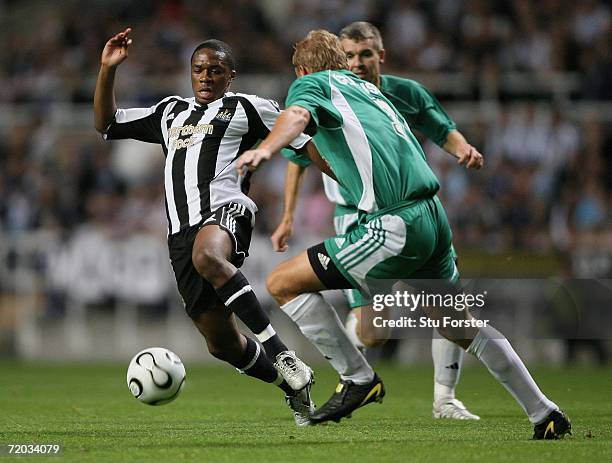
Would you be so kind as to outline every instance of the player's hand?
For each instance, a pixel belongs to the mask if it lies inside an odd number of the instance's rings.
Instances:
[[[480,169],[484,163],[484,159],[481,153],[475,148],[472,145],[466,144],[460,148],[456,154],[456,156],[458,159],[458,164],[463,165],[468,168]]]
[[[292,221],[289,219],[283,219],[275,230],[270,237],[272,245],[274,251],[279,252],[285,252],[289,249],[288,241],[292,234]]]
[[[111,67],[115,67],[122,63],[128,57],[128,47],[132,44],[132,40],[129,36],[132,30],[131,28],[126,28],[124,31],[117,34],[110,38],[106,43],[101,56],[101,65]]]
[[[272,154],[269,150],[262,148],[259,148],[251,150],[245,151],[238,159],[236,163],[236,168],[241,176],[246,173],[246,170],[253,172],[262,164],[267,161],[271,158]]]

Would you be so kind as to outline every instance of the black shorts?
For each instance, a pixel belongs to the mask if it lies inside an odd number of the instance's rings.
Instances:
[[[211,284],[199,274],[193,264],[192,257],[192,252],[195,239],[200,229],[209,225],[218,225],[228,233],[234,242],[234,247],[230,262],[237,267],[241,267],[248,253],[253,225],[253,217],[250,211],[243,205],[235,203],[230,203],[221,207],[206,217],[198,224],[183,229],[168,237],[169,255],[177,283],[179,292],[183,300],[187,314],[193,319],[197,319],[203,312],[223,303],[219,298]]]

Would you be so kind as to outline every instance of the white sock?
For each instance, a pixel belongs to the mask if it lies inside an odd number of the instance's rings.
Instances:
[[[525,411],[532,423],[539,423],[552,411],[558,409],[557,405],[548,399],[540,390],[520,358],[513,349],[507,339],[499,332],[490,326],[480,329],[478,333],[466,351],[476,356],[503,385],[519,403]]]
[[[339,374],[343,380],[350,380],[357,384],[367,384],[374,378],[374,372],[363,356],[349,338],[332,306],[325,301],[320,293],[304,293],[281,307],[285,312],[298,326],[304,335],[325,357]]]
[[[442,337],[434,327],[432,341],[432,355],[434,367],[434,401],[449,401],[455,398],[455,388],[459,381],[461,369],[463,364],[464,356],[464,350],[456,344]]]
[[[358,319],[355,313],[354,308],[348,315],[345,324],[345,329],[350,340],[356,347],[362,349],[366,347],[361,340],[358,331]]]

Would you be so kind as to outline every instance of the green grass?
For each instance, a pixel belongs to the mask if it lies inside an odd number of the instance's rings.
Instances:
[[[534,375],[544,391],[564,408],[573,421],[574,436],[561,441],[530,442],[532,429],[522,412],[506,391],[478,366],[466,369],[463,373],[458,395],[472,411],[481,415],[481,422],[440,421],[431,419],[431,367],[398,368],[389,366],[377,368],[384,380],[388,391],[383,405],[368,405],[340,424],[297,429],[279,391],[275,388],[236,374],[233,369],[221,366],[205,368],[187,365],[188,383],[182,395],[175,403],[160,407],[148,407],[132,398],[125,384],[124,366],[75,365],[59,366],[7,363],[0,363],[0,443],[59,443],[65,447],[61,457],[0,457],[0,461],[149,462],[297,462],[306,461],[331,462],[442,461],[447,462],[484,461],[551,461],[612,461],[612,405],[610,400],[612,369],[569,369],[533,368]],[[335,377],[327,367],[318,368],[314,397],[321,404],[335,387]]]

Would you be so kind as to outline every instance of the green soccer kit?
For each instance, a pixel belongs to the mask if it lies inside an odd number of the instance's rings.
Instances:
[[[363,289],[367,278],[381,279],[414,278],[451,278],[456,271],[452,257],[450,228],[441,205],[435,196],[439,186],[435,176],[427,164],[423,151],[411,132],[404,118],[376,86],[360,79],[348,71],[324,71],[299,78],[290,88],[285,106],[295,105],[308,109],[312,117],[306,132],[312,134],[315,145],[340,182],[340,204],[346,214],[356,214],[349,209],[355,204],[362,215],[362,222],[351,230],[325,241],[325,249],[342,275],[355,287]],[[451,121],[443,135],[437,135],[439,142],[454,126]],[[396,87],[401,79],[384,79]]]

